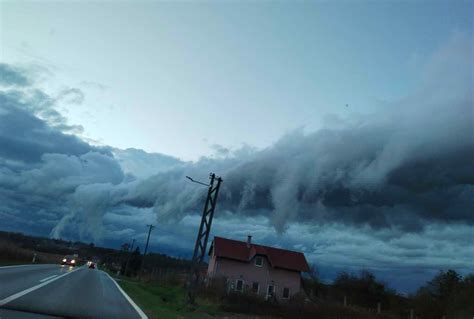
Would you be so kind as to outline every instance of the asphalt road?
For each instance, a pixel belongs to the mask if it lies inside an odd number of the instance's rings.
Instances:
[[[24,266],[0,267],[0,319],[35,318],[121,318],[125,319],[146,318],[144,314],[118,286],[114,280],[101,270],[93,270],[86,267],[72,267],[56,265],[26,265]]]

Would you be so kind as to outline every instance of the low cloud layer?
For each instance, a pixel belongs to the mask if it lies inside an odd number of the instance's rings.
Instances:
[[[473,106],[471,93],[472,79],[469,75],[471,42],[461,37],[455,37],[450,45],[439,52],[426,66],[425,73],[430,76],[421,83],[419,90],[401,101],[387,105],[378,114],[353,116],[350,122],[342,120],[316,132],[308,133],[297,131],[286,135],[269,148],[258,151],[245,147],[223,157],[220,151],[216,159],[204,158],[196,163],[183,163],[176,168],[132,183],[126,196],[118,201],[137,208],[153,207],[160,220],[179,219],[198,209],[202,200],[202,192],[193,184],[186,184],[185,175],[202,178],[210,171],[218,172],[225,180],[219,203],[220,208],[239,215],[250,216],[262,215],[268,217],[273,227],[280,233],[293,221],[318,223],[335,222],[351,225],[369,226],[374,229],[399,228],[407,232],[421,232],[426,224],[440,222],[473,224],[474,188]]]
[[[221,222],[238,219],[249,220],[263,218],[273,236],[291,236],[296,226],[305,228],[306,237],[295,249],[305,250],[312,259],[321,260],[320,251],[325,250],[325,260],[343,266],[365,256],[350,255],[351,261],[332,258],[340,253],[343,259],[350,250],[341,250],[340,238],[334,241],[334,234],[342,233],[349,239],[356,232],[392,235],[391,242],[384,244],[392,257],[378,261],[374,267],[396,263],[412,252],[411,260],[421,267],[428,267],[424,262],[440,265],[423,257],[424,247],[408,247],[418,243],[406,238],[430,239],[437,228],[442,232],[461,230],[460,238],[474,228],[474,137],[472,59],[472,39],[458,34],[426,63],[419,88],[402,100],[381,105],[378,114],[352,114],[345,119],[331,118],[325,127],[315,132],[293,131],[266,149],[257,150],[247,146],[234,150],[213,144],[217,156],[201,158],[198,162],[185,162],[167,155],[151,154],[135,149],[124,150],[92,146],[76,136],[83,128],[70,124],[57,110],[61,103],[84,103],[84,94],[76,88],[66,88],[54,98],[36,87],[34,81],[28,77],[28,70],[4,64],[0,66],[0,222],[8,229],[22,229],[59,237],[72,237],[98,241],[115,236],[132,235],[137,232],[134,223],[152,217],[163,226],[172,221],[181,223],[200,210],[206,189],[185,180],[186,175],[205,180],[211,170],[224,178],[218,206]],[[381,236],[363,235],[360,244],[386,241]],[[465,249],[455,236],[447,245],[453,249]],[[121,225],[127,215],[131,226]],[[261,235],[262,240],[270,241],[268,235]],[[467,256],[474,257],[471,248]],[[328,233],[324,225],[331,225]]]

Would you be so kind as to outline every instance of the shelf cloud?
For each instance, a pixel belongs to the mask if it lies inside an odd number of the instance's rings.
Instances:
[[[277,234],[283,234],[294,224],[307,224],[319,227],[324,224],[409,234],[419,234],[440,224],[467,227],[474,226],[474,140],[472,86],[472,39],[458,34],[426,63],[418,89],[402,100],[381,105],[379,112],[371,114],[354,114],[346,119],[334,119],[324,127],[314,132],[299,130],[288,133],[263,150],[245,146],[235,150],[213,144],[218,156],[202,158],[195,162],[185,162],[168,155],[147,153],[136,149],[121,150],[106,146],[93,146],[76,136],[82,127],[70,124],[57,110],[58,105],[66,100],[77,105],[84,102],[84,93],[74,88],[64,89],[59,98],[53,98],[41,89],[28,76],[28,70],[6,64],[0,66],[0,221],[8,228],[14,225],[58,237],[73,234],[81,238],[99,240],[106,235],[103,225],[104,215],[121,209],[139,214],[142,209],[152,210],[159,222],[180,221],[200,211],[206,188],[186,181],[186,175],[205,181],[211,170],[224,178],[217,209],[230,218],[265,218]],[[413,245],[398,241],[397,245]]]

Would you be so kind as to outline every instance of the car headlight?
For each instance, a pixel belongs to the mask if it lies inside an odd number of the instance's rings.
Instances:
[[[75,263],[75,260],[71,260],[71,263]]]
[[[66,259],[63,259],[62,262],[66,262]]]

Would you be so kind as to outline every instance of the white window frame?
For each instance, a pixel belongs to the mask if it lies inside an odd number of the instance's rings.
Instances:
[[[245,283],[243,279],[236,279],[235,284],[235,291],[242,292],[244,291],[244,285]],[[240,291],[238,288],[238,282],[241,281],[242,283],[242,288]]]
[[[260,285],[259,282],[252,282],[252,293],[259,294]],[[255,292],[254,289],[253,285],[256,284],[257,284],[257,289]]]
[[[290,297],[290,289],[288,287],[284,287],[282,291],[282,299],[289,299]],[[285,297],[285,289],[289,290],[288,291],[288,295],[289,296]]]
[[[264,261],[262,256],[256,256],[255,261],[255,266],[259,267],[263,267],[263,265]],[[257,260],[261,260],[261,264],[259,264],[261,265],[257,264]]]

